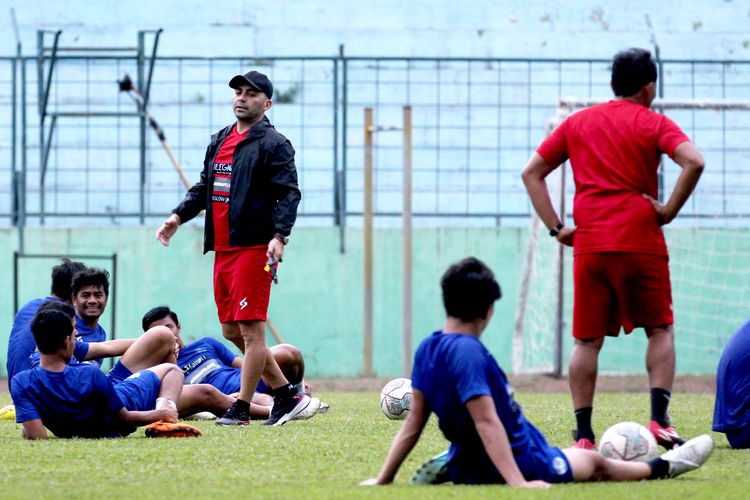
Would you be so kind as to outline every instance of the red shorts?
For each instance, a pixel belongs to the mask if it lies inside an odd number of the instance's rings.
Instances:
[[[613,252],[581,254],[574,257],[574,285],[573,336],[578,339],[596,339],[606,335],[618,336],[621,326],[628,334],[636,327],[652,328],[671,325],[673,321],[670,275],[667,256],[646,254]]]
[[[220,322],[227,323],[239,321],[266,320],[269,302],[272,276],[270,272],[264,270],[267,260],[267,245],[258,245],[230,251],[220,251],[215,253],[214,268],[214,294]]]

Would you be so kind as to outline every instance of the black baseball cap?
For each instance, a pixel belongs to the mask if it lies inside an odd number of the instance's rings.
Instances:
[[[236,89],[243,85],[248,85],[255,89],[265,93],[268,98],[271,99],[273,94],[273,86],[271,82],[265,74],[253,70],[243,75],[235,75],[229,82],[229,86],[234,89]]]

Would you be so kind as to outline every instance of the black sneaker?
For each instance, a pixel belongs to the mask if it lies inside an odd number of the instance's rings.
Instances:
[[[215,425],[230,426],[249,425],[250,421],[249,406],[248,409],[243,408],[238,399],[228,408],[228,409],[220,419],[216,420]]]
[[[260,425],[278,426],[282,425],[296,416],[310,405],[311,399],[307,394],[294,394],[296,395],[284,398],[274,398],[274,404],[269,419]]]

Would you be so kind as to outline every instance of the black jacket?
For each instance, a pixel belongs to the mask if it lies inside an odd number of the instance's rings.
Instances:
[[[266,244],[277,234],[288,237],[296,218],[297,208],[301,198],[294,159],[295,152],[289,140],[276,130],[265,116],[262,121],[253,126],[245,139],[237,145],[233,158],[229,207],[229,246],[248,246]],[[172,211],[180,217],[182,223],[189,221],[205,209],[204,253],[214,249],[214,233],[212,211],[213,165],[215,157],[221,145],[232,129],[234,123],[213,135],[205,155],[203,171],[198,182],[189,189],[184,200]]]

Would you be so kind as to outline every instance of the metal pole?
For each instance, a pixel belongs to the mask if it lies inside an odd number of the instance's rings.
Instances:
[[[146,115],[145,100],[140,102],[138,107],[140,115],[139,120],[139,143],[140,147],[139,156],[140,183],[139,190],[139,221],[142,226],[145,222],[145,196],[146,174]],[[144,38],[146,34],[142,31],[138,31],[138,38],[137,65],[137,85],[139,89],[144,89],[144,57],[145,43]]]
[[[18,252],[24,253],[25,241],[26,196],[27,148],[27,136],[26,132],[27,128],[26,103],[26,61],[20,57],[21,65],[21,104],[20,108],[21,116],[21,169],[19,181],[19,220],[18,224],[19,244]]]
[[[339,209],[341,213],[340,236],[340,252],[342,255],[345,251],[345,234],[347,211],[346,201],[347,181],[347,153],[348,101],[347,88],[348,86],[347,61],[344,55],[344,45],[339,45],[339,56],[342,61],[342,102],[341,106],[342,114],[342,137],[341,148],[342,162],[339,182],[340,198],[340,205]]]
[[[404,106],[403,111],[403,229],[402,233],[403,241],[403,267],[402,271],[403,283],[403,370],[405,378],[411,375],[412,345],[412,110],[411,106]]]
[[[373,250],[372,246],[373,240],[373,201],[372,197],[373,183],[373,108],[365,108],[364,113],[364,151],[365,155],[364,162],[364,218],[363,222],[364,230],[364,353],[364,376],[373,376],[373,354],[372,350],[373,322]]]
[[[564,318],[564,266],[565,246],[558,243],[557,296],[556,324],[555,333],[555,352],[554,369],[553,374],[555,378],[561,378],[563,373],[563,362],[562,358],[563,344]],[[566,176],[565,163],[560,168],[560,188],[559,211],[562,220],[565,220],[565,192]]]

